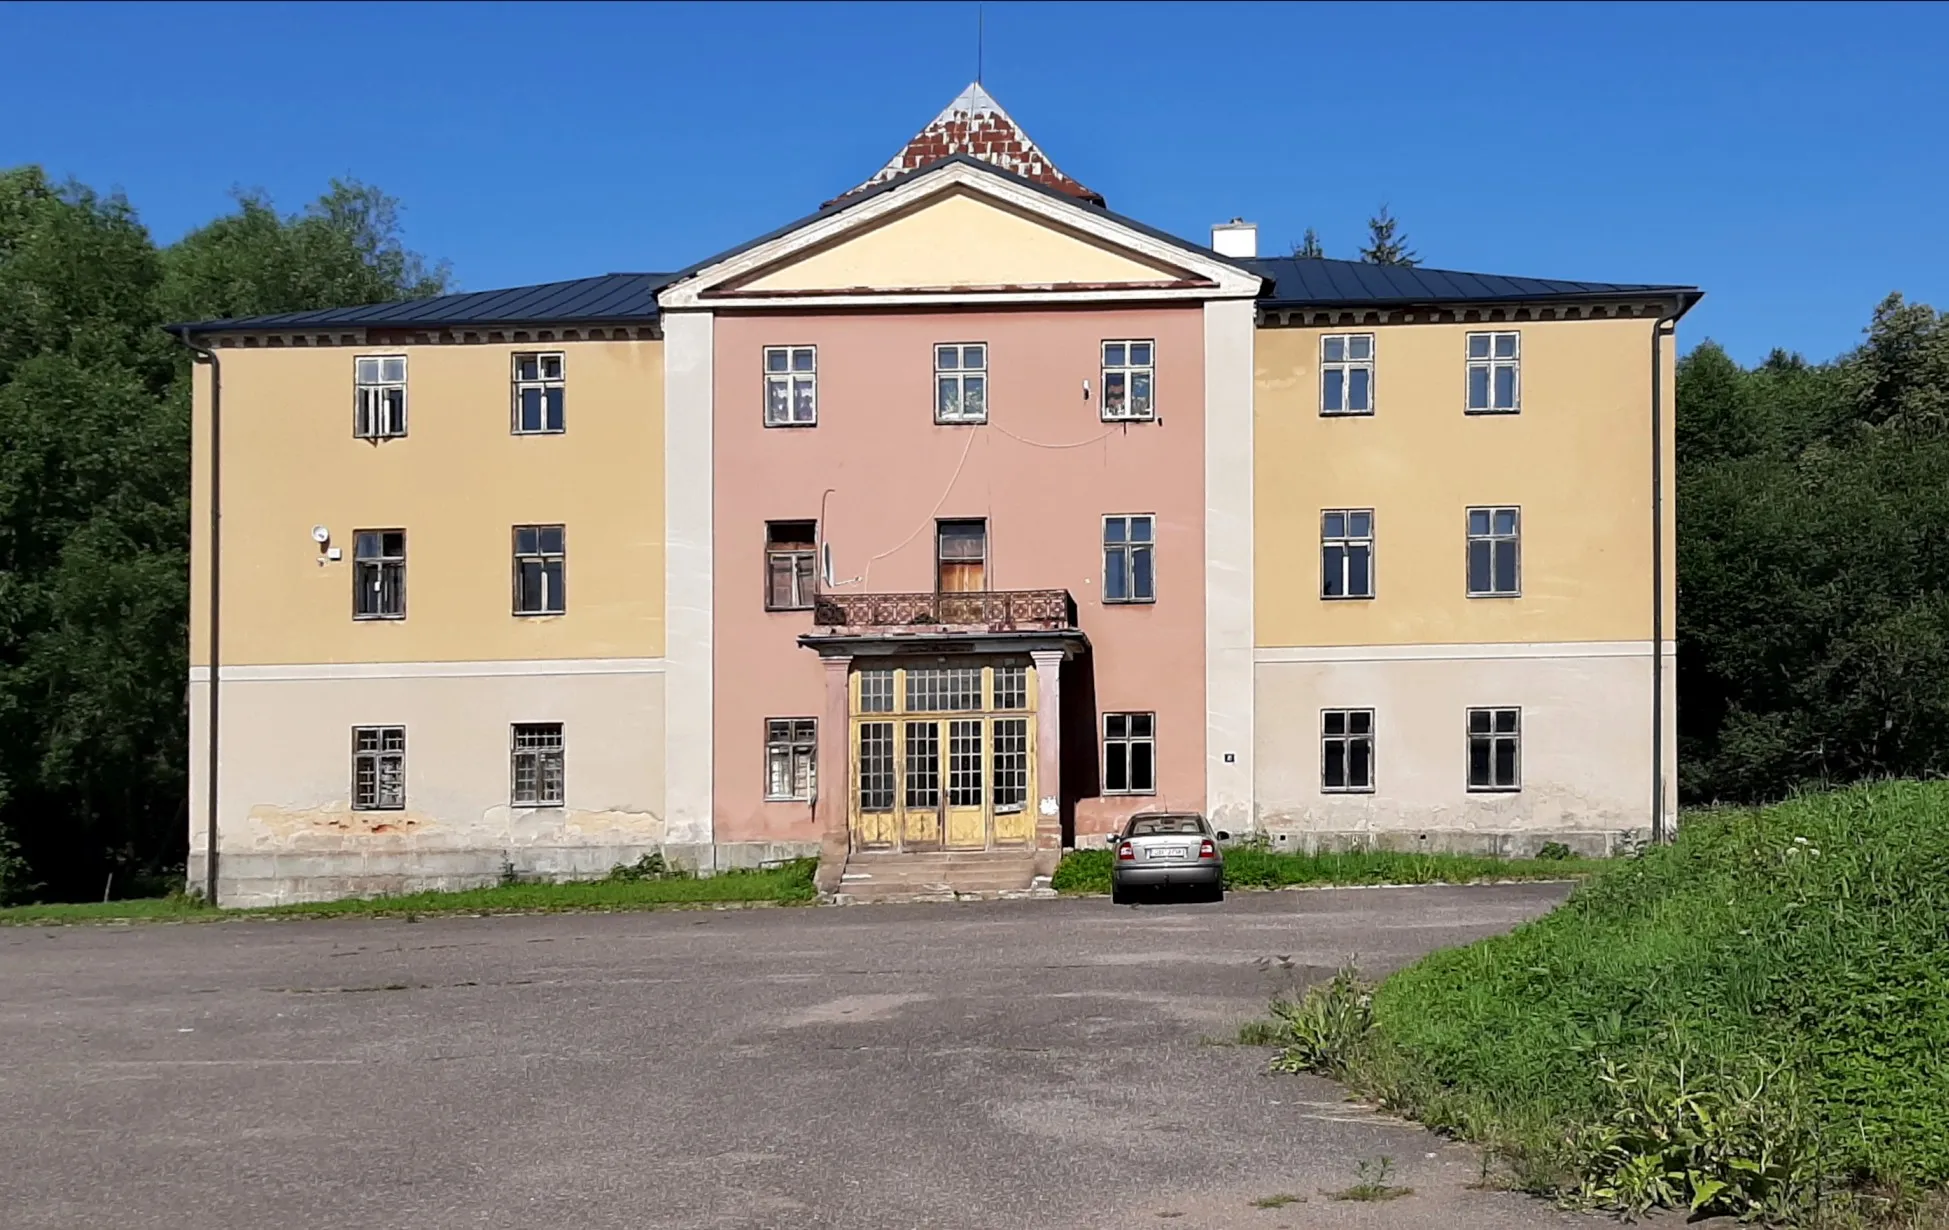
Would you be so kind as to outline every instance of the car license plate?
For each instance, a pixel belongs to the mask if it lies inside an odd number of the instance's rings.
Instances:
[[[1183,859],[1188,853],[1187,847],[1168,847],[1164,848],[1153,848],[1149,850],[1149,857],[1153,859]]]

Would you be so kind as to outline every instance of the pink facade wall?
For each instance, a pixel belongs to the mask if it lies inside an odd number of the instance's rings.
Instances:
[[[1205,764],[1203,316],[1201,306],[1061,310],[719,315],[715,324],[714,523],[714,805],[717,842],[817,841],[811,804],[765,802],[764,723],[768,717],[822,716],[826,689],[819,657],[796,640],[812,628],[810,611],[766,612],[763,586],[766,521],[824,517],[834,574],[844,592],[924,592],[934,587],[935,518],[987,518],[989,589],[1067,588],[1093,647],[1093,699],[1065,672],[1065,702],[1092,700],[1096,712],[1153,711],[1157,714],[1158,794],[1083,798],[1074,807],[1077,834],[1101,833],[1136,809],[1204,808]],[[1152,606],[1101,604],[1103,516],[1147,513],[1158,517],[1157,600]],[[1157,422],[1121,426],[1099,420],[1100,343],[1112,339],[1155,339]],[[933,346],[950,342],[985,342],[989,348],[989,422],[982,426],[943,426],[933,422]],[[762,349],[770,345],[818,346],[818,425],[809,429],[763,426]],[[844,779],[822,764],[822,790],[846,789]],[[1082,729],[1066,715],[1065,736]]]

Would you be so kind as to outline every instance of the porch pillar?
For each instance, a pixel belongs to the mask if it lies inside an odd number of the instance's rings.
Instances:
[[[826,687],[825,711],[819,729],[815,805],[815,818],[820,840],[820,859],[815,881],[820,891],[837,892],[849,850],[850,738],[849,674],[852,655],[822,656]]]
[[[1059,650],[1033,650],[1030,654],[1037,677],[1037,724],[1036,875],[1052,875],[1061,856],[1061,733],[1062,729],[1060,681],[1064,653]]]

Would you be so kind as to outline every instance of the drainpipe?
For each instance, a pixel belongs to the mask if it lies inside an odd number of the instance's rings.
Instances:
[[[217,905],[218,869],[219,673],[221,491],[220,478],[221,375],[218,354],[190,340],[186,332],[176,332],[175,339],[193,353],[193,362],[206,363],[212,368],[212,390],[210,436],[210,514],[209,531],[208,682],[207,701],[206,838],[205,899],[211,906]]]
[[[1652,836],[1655,843],[1664,843],[1672,838],[1666,827],[1663,711],[1665,684],[1662,647],[1665,637],[1663,592],[1665,581],[1665,545],[1663,531],[1664,493],[1662,374],[1662,342],[1685,306],[1682,299],[1674,301],[1654,323],[1651,340],[1652,532],[1653,556],[1652,671]]]

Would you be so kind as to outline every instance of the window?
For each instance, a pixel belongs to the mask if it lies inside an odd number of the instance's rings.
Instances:
[[[353,809],[358,811],[403,810],[405,806],[405,728],[401,726],[354,727],[353,784]]]
[[[514,529],[514,610],[516,614],[562,614],[565,610],[564,568],[565,564],[564,527],[557,526],[521,526]]]
[[[987,411],[986,390],[986,344],[946,344],[936,346],[936,421],[943,423],[980,423],[986,421]]]
[[[1515,791],[1520,789],[1520,759],[1521,725],[1519,708],[1468,709],[1468,790],[1473,791]]]
[[[875,668],[858,671],[860,699],[859,709],[861,713],[892,713],[894,709],[894,671],[889,668]]]
[[[1334,334],[1321,337],[1321,414],[1371,415],[1374,409],[1373,367],[1374,334]]]
[[[765,381],[766,385],[765,426],[800,426],[816,424],[817,394],[816,347],[769,347],[764,350]]]
[[[1103,791],[1107,794],[1151,794],[1155,792],[1154,713],[1109,713],[1104,715],[1104,764]]]
[[[859,809],[864,812],[886,812],[894,809],[896,773],[894,746],[894,724],[890,722],[861,723],[858,729],[858,781]]]
[[[982,807],[984,800],[983,745],[983,721],[963,719],[948,722],[948,806],[956,808]]]
[[[1147,515],[1105,517],[1103,529],[1104,559],[1104,579],[1103,600],[1107,603],[1146,603],[1155,601],[1154,552],[1154,517]]]
[[[1106,421],[1145,421],[1154,418],[1153,382],[1154,372],[1154,344],[1150,341],[1107,341],[1102,344],[1102,383],[1101,418]]]
[[[406,356],[363,356],[355,359],[356,392],[355,433],[356,438],[379,439],[405,436],[407,432],[406,407]]]
[[[1325,510],[1322,515],[1322,598],[1374,598],[1374,550],[1372,510]]]
[[[1002,665],[994,668],[993,685],[993,708],[1000,710],[1022,710],[1027,708],[1027,668],[1019,665]]]
[[[767,522],[766,561],[766,610],[798,610],[812,608],[815,589],[816,523],[809,521]]]
[[[559,353],[516,353],[513,357],[513,430],[515,434],[543,434],[560,433],[565,430],[565,399],[564,356]]]
[[[1467,592],[1469,596],[1511,597],[1520,595],[1520,509],[1512,507],[1480,507],[1467,509]]]
[[[1374,789],[1373,738],[1373,710],[1327,710],[1322,714],[1322,789],[1326,792],[1370,792]]]
[[[905,745],[905,806],[909,809],[928,810],[938,808],[940,800],[940,755],[939,740],[941,723],[934,721],[906,722]]]
[[[937,523],[937,593],[969,593],[985,591],[986,521],[970,520],[966,521],[941,521]]]
[[[511,726],[511,803],[516,806],[563,806],[565,799],[565,769],[563,727],[561,723],[522,723]]]
[[[1472,413],[1517,413],[1520,407],[1520,335],[1517,331],[1467,334],[1468,376],[1467,410]]]
[[[810,801],[814,795],[817,742],[817,724],[814,718],[767,718],[767,778],[766,799],[773,801]]]
[[[912,667],[905,671],[906,711],[915,713],[976,711],[981,708],[982,669],[977,667],[929,668]]]
[[[993,804],[997,814],[1018,813],[1025,809],[1028,791],[1028,757],[1027,720],[1021,718],[995,719],[992,725],[992,745]]]
[[[354,619],[401,619],[405,618],[406,578],[406,533],[402,530],[361,530],[354,534]]]

